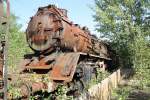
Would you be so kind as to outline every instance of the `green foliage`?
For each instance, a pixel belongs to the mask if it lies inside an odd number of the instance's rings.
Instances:
[[[8,85],[9,94],[10,92],[11,96],[9,97],[17,98],[15,99],[20,98],[21,94],[21,89],[17,88],[17,89],[14,87],[10,85]]]
[[[131,90],[131,88],[129,87],[121,87],[121,89],[115,89],[112,93],[112,97],[116,100],[126,100],[126,99],[128,96]]]
[[[7,85],[8,89],[9,97],[7,98],[12,99],[13,98],[14,99],[18,99],[19,100],[19,99],[22,95],[21,96],[21,91],[22,91],[20,87],[22,82],[23,83],[25,83],[21,80],[14,80],[16,81],[12,80],[14,81],[9,82],[8,87]]]
[[[58,100],[73,100],[73,96],[67,96],[66,94],[68,90],[66,89],[69,89],[65,86],[59,85],[56,93],[57,99]]]
[[[25,33],[20,31],[21,27],[21,25],[18,25],[17,21],[17,17],[13,15],[11,15],[10,20],[10,33],[8,35],[8,60],[9,70],[11,70],[11,72],[14,71],[16,72],[16,68],[21,66],[18,66],[20,62],[20,61],[23,57],[23,55],[29,52],[30,52],[30,48],[28,46],[26,42]]]
[[[92,86],[98,84],[99,82],[100,84],[102,80],[103,80],[110,75],[110,73],[106,71],[102,71],[102,70],[98,68],[97,71],[97,76],[92,78],[89,83],[89,86],[86,88],[88,89]]]
[[[116,51],[120,58],[120,66],[127,67],[132,67],[136,70],[135,71],[134,79],[139,81],[142,88],[146,86],[149,86],[150,82],[150,76],[149,78],[150,72],[150,27],[150,17],[149,13],[150,9],[150,1],[148,0],[95,0],[95,6],[94,10],[95,12],[94,18],[97,23],[97,24],[96,28],[99,33],[100,31],[100,37],[106,39],[111,42],[112,48]]]
[[[150,2],[145,0],[95,0],[96,7],[95,8],[95,13],[96,11],[94,18],[97,23],[97,27],[96,28],[99,33],[100,31],[100,36],[106,38],[113,43],[112,44],[112,45],[119,55],[123,65],[128,66],[134,63],[136,53],[136,49],[137,48],[140,48],[140,45],[143,45],[139,42],[142,42],[138,37],[139,36],[143,36],[144,40],[144,42],[146,41],[145,37],[149,36],[150,35],[148,27],[149,20],[149,18],[145,16],[148,16],[147,10],[149,9],[147,5],[149,3],[150,5]],[[137,45],[135,44],[135,40],[137,43],[138,41],[140,44]],[[137,46],[136,47],[135,49],[135,45]]]
[[[110,75],[110,73],[106,71],[103,71],[99,68],[97,68],[97,73],[96,77],[92,77],[92,79],[90,80],[86,89],[88,90],[89,89],[93,86],[100,83],[106,78]],[[99,100],[101,98],[101,94],[100,93],[95,96],[95,100]],[[84,95],[83,93],[82,95]]]

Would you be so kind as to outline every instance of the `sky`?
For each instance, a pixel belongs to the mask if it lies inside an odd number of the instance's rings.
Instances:
[[[80,25],[83,26],[87,26],[91,32],[96,34],[96,32],[94,26],[96,25],[92,16],[94,15],[94,14],[91,8],[92,7],[94,6],[94,0],[10,0],[10,4],[11,12],[14,13],[18,18],[19,16],[18,23],[22,25],[22,29],[21,30],[25,31],[27,26],[30,19],[36,12],[39,6],[40,7],[46,6],[50,4],[54,4],[59,7],[62,8],[67,9],[68,11],[68,15],[69,19],[75,23]]]

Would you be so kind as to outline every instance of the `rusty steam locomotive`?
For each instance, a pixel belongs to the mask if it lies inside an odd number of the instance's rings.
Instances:
[[[45,89],[46,91],[51,92],[55,90],[59,84],[63,84],[67,85],[70,90],[76,92],[81,92],[89,81],[96,73],[96,68],[105,68],[109,67],[107,63],[111,60],[108,49],[107,44],[102,41],[98,40],[95,36],[91,35],[90,31],[85,27],[80,27],[79,25],[75,24],[69,20],[67,14],[67,10],[58,8],[54,5],[50,5],[45,7],[40,7],[35,15],[31,19],[28,25],[26,32],[27,43],[28,43],[30,48],[34,51],[34,53],[25,55],[22,64],[21,75],[27,76],[31,77],[33,74],[36,79],[37,80],[26,78],[26,82],[24,82],[22,86],[22,95],[27,96],[31,93]],[[47,77],[47,81],[42,79]]]

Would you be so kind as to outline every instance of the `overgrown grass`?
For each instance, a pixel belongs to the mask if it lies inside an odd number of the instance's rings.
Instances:
[[[114,89],[111,96],[112,98],[110,99],[115,100],[126,100],[129,95],[130,91],[131,91],[131,87],[125,86],[121,86],[123,87],[120,87],[116,89]]]

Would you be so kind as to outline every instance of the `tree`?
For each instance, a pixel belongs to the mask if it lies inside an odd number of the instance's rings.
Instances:
[[[116,49],[119,54],[121,58],[125,59],[125,62],[123,59],[124,64],[126,63],[127,65],[133,63],[131,62],[134,58],[132,57],[135,55],[135,51],[133,47],[135,44],[135,42],[139,36],[142,36],[144,38],[150,35],[148,27],[148,23],[146,26],[147,21],[146,16],[148,16],[147,12],[146,12],[148,9],[148,4],[150,4],[150,2],[145,0],[95,0],[96,7],[95,8],[95,12],[94,18],[97,23],[96,30],[99,32],[101,37],[105,37],[106,38],[113,43],[114,48]],[[127,63],[127,59],[129,60]]]
[[[150,1],[148,0],[95,0],[95,7],[94,9],[95,13],[94,18],[97,23],[96,30],[100,33],[100,37],[102,38],[106,38],[112,43],[112,47],[116,50],[120,57],[123,66],[127,67],[131,66],[135,68],[136,72],[150,74],[150,72],[148,69],[150,66],[150,60],[149,62],[150,56],[150,45],[149,47],[150,39],[150,17],[149,13],[150,9]],[[146,74],[142,74],[142,76],[144,75]]]

